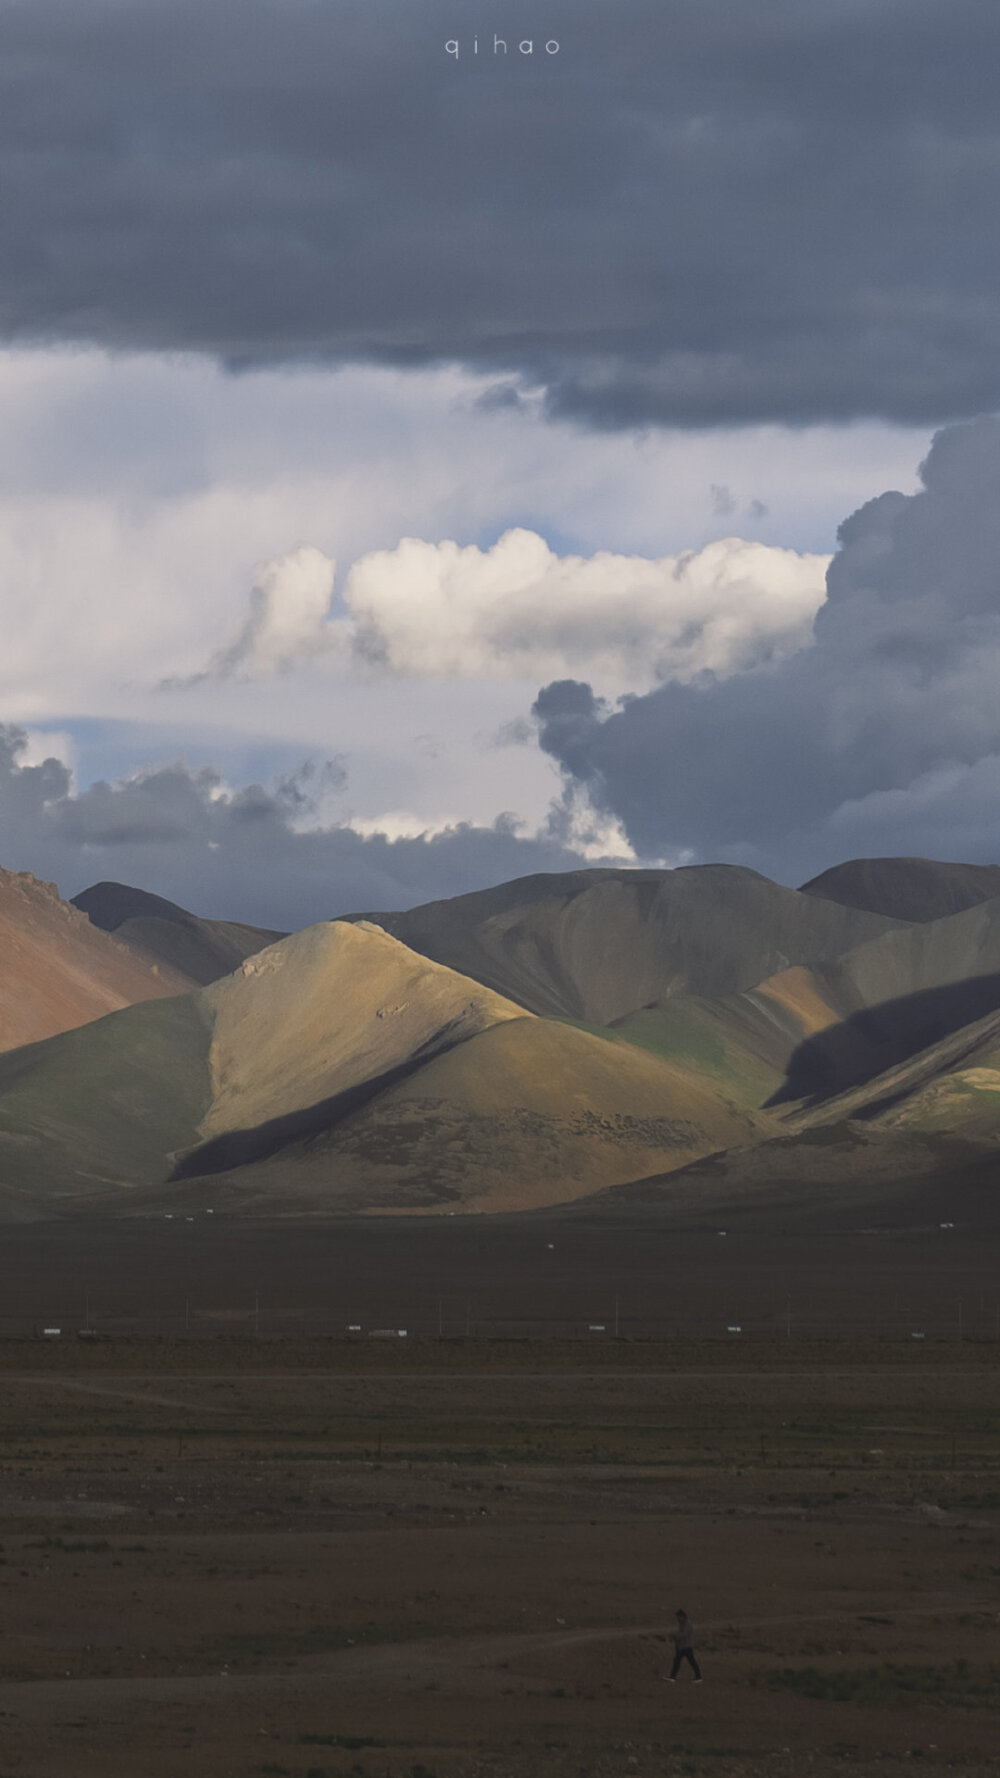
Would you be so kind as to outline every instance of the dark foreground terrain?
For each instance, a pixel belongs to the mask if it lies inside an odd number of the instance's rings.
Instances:
[[[793,1337],[731,1342],[266,1339],[6,1343],[0,1347],[0,1509],[4,1631],[0,1654],[0,1773],[14,1778],[536,1778],[847,1774],[1000,1770],[1000,1345],[986,1340],[819,1343]],[[667,1686],[670,1617],[682,1603],[696,1621],[706,1683]]]

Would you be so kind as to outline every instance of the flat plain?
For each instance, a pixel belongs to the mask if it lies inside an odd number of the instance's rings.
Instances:
[[[8,1341],[0,1345],[0,1527],[4,1614],[0,1664],[0,1774],[21,1778],[553,1778],[831,1774],[1000,1770],[1000,1348],[993,1340],[815,1342],[794,1336],[767,1340],[497,1340],[462,1336],[397,1340],[226,1338]],[[667,1685],[671,1620],[679,1604],[694,1618],[706,1683]]]

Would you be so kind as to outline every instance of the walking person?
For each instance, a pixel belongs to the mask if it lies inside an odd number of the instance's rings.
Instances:
[[[675,1655],[667,1683],[675,1683],[682,1662],[687,1661],[692,1668],[695,1682],[701,1684],[703,1678],[694,1651],[694,1625],[683,1609],[678,1609],[676,1613],[678,1629],[673,1636]]]

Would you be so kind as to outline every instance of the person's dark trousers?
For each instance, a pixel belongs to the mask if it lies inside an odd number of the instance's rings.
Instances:
[[[685,1648],[677,1651],[673,1661],[670,1677],[675,1680],[683,1660],[690,1663],[696,1679],[701,1679],[700,1669],[692,1649]]]

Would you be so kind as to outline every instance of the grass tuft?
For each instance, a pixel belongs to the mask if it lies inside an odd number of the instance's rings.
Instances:
[[[772,1691],[784,1691],[819,1700],[890,1706],[911,1706],[916,1699],[955,1708],[973,1709],[994,1708],[1000,1705],[1000,1665],[993,1664],[975,1668],[962,1659],[950,1664],[921,1666],[887,1663],[862,1669],[826,1671],[814,1667],[770,1669],[752,1677],[751,1684]]]

